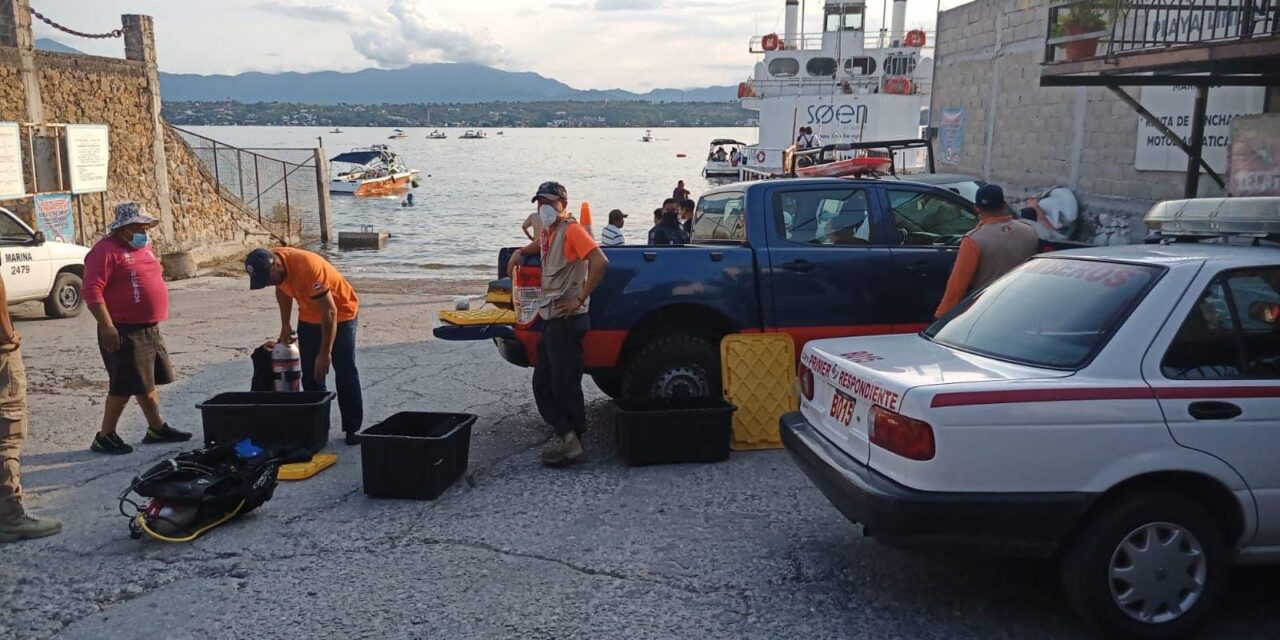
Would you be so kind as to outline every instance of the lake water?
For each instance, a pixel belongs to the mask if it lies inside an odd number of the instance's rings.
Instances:
[[[346,274],[379,277],[436,277],[452,279],[491,277],[499,248],[526,243],[519,226],[535,208],[529,201],[541,181],[557,180],[566,186],[574,213],[582,201],[590,202],[597,239],[611,209],[618,208],[631,215],[623,232],[632,243],[646,237],[653,214],[682,178],[694,197],[713,186],[700,175],[711,139],[730,138],[755,143],[755,128],[654,128],[655,142],[641,142],[644,129],[521,129],[489,130],[487,140],[459,140],[463,130],[447,129],[449,140],[427,140],[429,129],[411,128],[407,139],[389,140],[390,128],[349,128],[339,135],[317,127],[190,127],[192,131],[234,146],[258,148],[313,147],[320,135],[329,157],[356,147],[386,142],[425,177],[415,192],[416,207],[401,208],[401,198],[360,198],[332,195],[335,231],[357,230],[364,224],[392,234],[389,245],[381,251],[338,252],[335,246],[329,256]]]

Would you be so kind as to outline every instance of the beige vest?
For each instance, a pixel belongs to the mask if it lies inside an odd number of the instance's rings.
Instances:
[[[540,236],[541,252],[542,289],[539,307],[539,316],[546,320],[554,319],[563,315],[553,309],[553,302],[563,299],[572,299],[580,295],[585,285],[587,273],[587,262],[583,260],[569,261],[565,259],[564,247],[567,230],[571,224],[578,224],[574,218],[568,217],[554,226],[548,237]],[[583,306],[572,315],[587,313],[589,301],[584,301]]]
[[[979,290],[1023,263],[1037,253],[1039,239],[1034,227],[1028,221],[1020,219],[995,220],[981,225],[966,235],[976,243],[980,253],[979,262],[969,289],[969,293]]]

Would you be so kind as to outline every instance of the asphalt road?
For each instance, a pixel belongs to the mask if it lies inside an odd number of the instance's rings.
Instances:
[[[528,391],[530,373],[503,363],[489,343],[457,344],[427,340],[434,304],[429,297],[410,292],[364,296],[359,354],[369,424],[400,410],[464,411],[478,414],[467,477],[433,502],[373,500],[362,495],[358,450],[333,441],[339,465],[306,482],[282,484],[266,506],[187,545],[131,540],[115,500],[134,474],[180,449],[164,445],[143,446],[132,455],[110,458],[86,452],[99,418],[105,381],[93,342],[92,319],[42,321],[37,307],[22,307],[19,324],[31,380],[32,436],[25,461],[25,483],[37,511],[63,519],[67,529],[57,537],[0,547],[0,638],[591,638],[666,638],[1069,639],[1090,637],[1065,606],[1051,565],[903,551],[879,544],[841,517],[780,451],[740,453],[719,464],[626,468],[614,454],[612,426],[603,419],[604,398],[587,382],[593,424],[588,441],[589,463],[567,470],[543,469],[536,457],[549,432],[538,420]],[[163,328],[182,379],[162,392],[170,422],[200,432],[196,402],[223,391],[247,389],[249,349],[276,332],[272,294],[243,291],[244,281],[203,279],[175,284],[173,320]],[[1280,638],[1280,570],[1238,570],[1224,610],[1202,637],[1239,640]],[[142,417],[131,407],[122,434],[133,443],[142,437]]]

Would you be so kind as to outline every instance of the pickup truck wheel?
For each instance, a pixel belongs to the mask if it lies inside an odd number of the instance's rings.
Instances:
[[[721,397],[721,387],[719,353],[715,345],[705,339],[684,335],[677,335],[657,339],[640,350],[627,369],[624,377],[622,390],[624,397],[638,399],[692,397]]]
[[[1229,571],[1230,558],[1222,527],[1196,502],[1173,492],[1145,492],[1132,494],[1102,508],[1083,529],[1062,556],[1062,580],[1068,599],[1087,624],[1109,637],[1161,640],[1185,637],[1209,615],[1223,595]]]
[[[616,375],[602,374],[592,374],[591,377],[596,386],[605,394],[612,399],[618,399],[622,397],[623,383],[622,378]]]
[[[44,301],[45,313],[52,318],[67,318],[79,315],[83,309],[82,288],[82,279],[74,273],[62,272],[57,277],[48,297]]]

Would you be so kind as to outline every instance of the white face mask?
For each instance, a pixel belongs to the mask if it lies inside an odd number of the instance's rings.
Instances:
[[[539,217],[544,227],[550,226],[555,223],[559,216],[559,213],[554,206],[547,204],[543,204],[539,206],[538,211]]]

